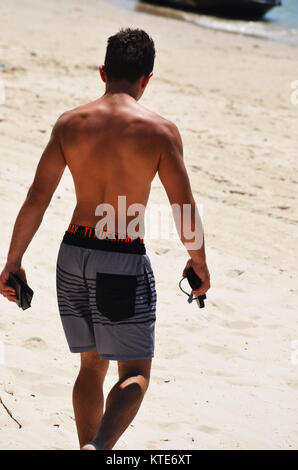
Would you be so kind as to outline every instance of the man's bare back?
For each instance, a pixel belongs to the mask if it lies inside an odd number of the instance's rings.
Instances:
[[[70,223],[95,227],[99,219],[95,214],[95,208],[101,203],[110,204],[114,207],[116,215],[116,231],[118,231],[117,222],[117,203],[119,195],[125,195],[127,206],[136,203],[146,206],[149,196],[151,183],[158,169],[160,158],[160,144],[162,133],[167,130],[168,122],[160,116],[137,103],[135,99],[127,94],[114,94],[106,95],[95,101],[66,113],[61,117],[60,132],[59,136],[64,157],[73,177],[77,201]],[[134,217],[130,215],[127,219],[127,223]]]

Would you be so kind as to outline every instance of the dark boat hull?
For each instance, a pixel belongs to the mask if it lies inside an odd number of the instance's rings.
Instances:
[[[165,1],[155,0],[151,0],[152,3],[156,3],[161,5],[170,6],[172,5],[187,6],[195,8],[198,12],[214,14],[219,14],[222,16],[230,16],[252,19],[262,18],[271,8],[281,5],[281,0],[171,0]]]
[[[193,4],[199,8],[211,11],[212,10],[225,11],[230,10],[243,15],[243,16],[254,17],[256,18],[264,16],[269,10],[276,6],[282,5],[279,0],[272,1],[250,0],[195,0]]]

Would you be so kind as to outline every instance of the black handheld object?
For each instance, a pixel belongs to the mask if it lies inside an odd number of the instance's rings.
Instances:
[[[194,268],[188,268],[185,272],[185,276],[187,279],[192,290],[196,290],[199,289],[202,283],[200,278],[197,275],[193,269]],[[196,299],[198,302],[199,308],[204,308],[205,306],[204,301],[206,298],[206,293],[202,295],[197,297]]]
[[[9,276],[9,282],[11,286],[15,289],[18,300],[17,305],[24,310],[30,307],[31,305],[31,301],[34,293],[32,289],[18,276],[10,271]]]

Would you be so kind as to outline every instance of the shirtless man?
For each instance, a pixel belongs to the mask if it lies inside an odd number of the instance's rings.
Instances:
[[[146,206],[153,177],[158,173],[171,204],[189,204],[191,208],[191,225],[195,226],[195,204],[183,159],[182,141],[176,125],[138,103],[152,75],[155,53],[153,40],[143,30],[126,28],[109,38],[104,65],[100,66],[100,75],[106,86],[105,94],[97,100],[64,113],[57,121],[36,170],[35,177],[15,222],[6,264],[0,276],[0,291],[9,301],[16,301],[16,292],[8,284],[9,271],[15,272],[26,281],[26,275],[22,263],[22,257],[38,228],[67,164],[73,177],[77,201],[69,226],[60,245],[57,262],[57,291],[59,310],[70,350],[81,354],[81,368],[73,389],[73,403],[80,448],[84,450],[111,449],[136,415],[149,384],[151,362],[154,355],[154,335],[156,296],[153,270],[140,236],[128,242],[118,224],[125,215],[118,213],[118,195],[126,195],[126,206],[136,203]],[[195,295],[203,295],[211,287],[205,258],[204,237],[198,249],[189,249],[182,232],[180,237],[190,255],[186,267],[192,266],[203,283]],[[96,229],[105,214],[95,209],[102,203],[111,204],[116,211],[115,237],[101,238]],[[119,379],[110,391],[104,408],[103,383],[111,360],[118,360]],[[132,216],[126,218],[125,232]]]

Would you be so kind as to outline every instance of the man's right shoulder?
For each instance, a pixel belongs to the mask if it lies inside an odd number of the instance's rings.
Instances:
[[[76,113],[76,109],[71,109],[73,110],[68,110],[62,113],[57,119],[54,127],[61,130],[66,126],[71,123],[77,114]]]
[[[55,124],[54,129],[58,132],[61,137],[65,137],[71,135],[75,132],[82,128],[82,127],[86,121],[86,117],[88,116],[88,109],[85,104],[81,106],[77,107],[70,110],[67,110],[60,115],[57,120]]]
[[[88,112],[88,110],[87,105],[82,105],[75,108],[68,110],[67,110],[60,115],[57,121],[58,122],[62,125],[64,124],[68,124],[75,121],[75,120],[79,118]]]

